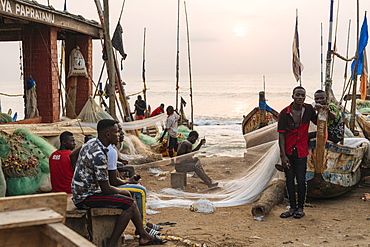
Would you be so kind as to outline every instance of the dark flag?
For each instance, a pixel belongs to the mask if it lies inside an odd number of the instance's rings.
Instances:
[[[122,35],[123,31],[121,26],[119,22],[118,22],[114,33],[113,35],[112,42],[112,46],[117,50],[118,50],[124,60],[126,59],[127,55],[124,51],[123,44]]]
[[[296,81],[299,81],[301,78],[301,73],[303,69],[303,65],[300,61],[299,39],[298,32],[298,14],[296,17],[296,21],[295,30],[292,48],[293,56],[292,63],[293,73],[296,79]]]

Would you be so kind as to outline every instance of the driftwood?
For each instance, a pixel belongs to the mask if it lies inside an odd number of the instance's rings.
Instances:
[[[276,180],[267,188],[266,188],[261,197],[257,202],[252,208],[252,215],[255,216],[263,216],[269,213],[274,206],[282,202],[284,197],[285,185],[285,181],[283,180]]]

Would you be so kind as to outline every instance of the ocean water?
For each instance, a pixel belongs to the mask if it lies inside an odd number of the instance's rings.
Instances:
[[[201,155],[209,157],[214,156],[227,156],[240,157],[244,155],[245,147],[245,142],[242,134],[241,125],[243,119],[243,115],[247,115],[254,107],[258,106],[258,93],[265,89],[266,93],[267,103],[276,110],[279,111],[291,102],[292,89],[297,85],[292,74],[274,74],[265,76],[265,86],[263,82],[263,75],[202,76],[193,75],[193,83],[194,129],[198,131],[201,138],[205,137],[207,141],[206,145],[201,148]],[[169,77],[157,77],[155,78],[146,78],[147,88],[147,103],[153,110],[163,102],[167,108],[168,105],[175,105],[175,78]],[[19,119],[23,118],[24,114],[22,97],[7,97],[0,94],[0,98],[3,112],[7,112],[11,108],[13,113],[18,112]],[[306,88],[307,94],[306,102],[309,103],[313,102],[313,93],[320,88],[320,74],[315,75],[305,75],[302,84]],[[189,81],[186,76],[180,79],[179,99],[182,96],[187,103],[185,109],[186,115],[190,119]],[[134,78],[123,78],[126,83],[125,89],[127,96],[142,91],[143,84],[140,77]],[[23,87],[20,82],[16,83],[7,83],[1,82],[1,86],[0,93],[15,94],[23,94]],[[340,77],[332,79],[337,82],[332,86],[337,97],[341,96],[343,81]],[[129,103],[132,107],[137,96],[135,95],[130,97]]]

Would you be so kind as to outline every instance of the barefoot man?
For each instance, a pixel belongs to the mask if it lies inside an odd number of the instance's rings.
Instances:
[[[210,177],[206,174],[198,158],[191,156],[185,156],[183,157],[178,157],[175,166],[176,172],[195,172],[198,176],[200,178],[204,181],[209,188],[213,188],[218,186],[218,183],[214,183]],[[192,145],[195,143],[199,136],[196,131],[191,131],[189,134],[187,139],[181,142],[178,151],[178,156],[190,153],[199,150],[201,146],[205,144],[206,140],[202,139],[196,148],[192,150]]]

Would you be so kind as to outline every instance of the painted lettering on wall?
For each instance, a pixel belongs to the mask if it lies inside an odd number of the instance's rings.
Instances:
[[[54,14],[28,6],[21,4],[8,0],[0,0],[0,12],[5,12],[21,16],[46,22],[50,23],[54,23]]]

